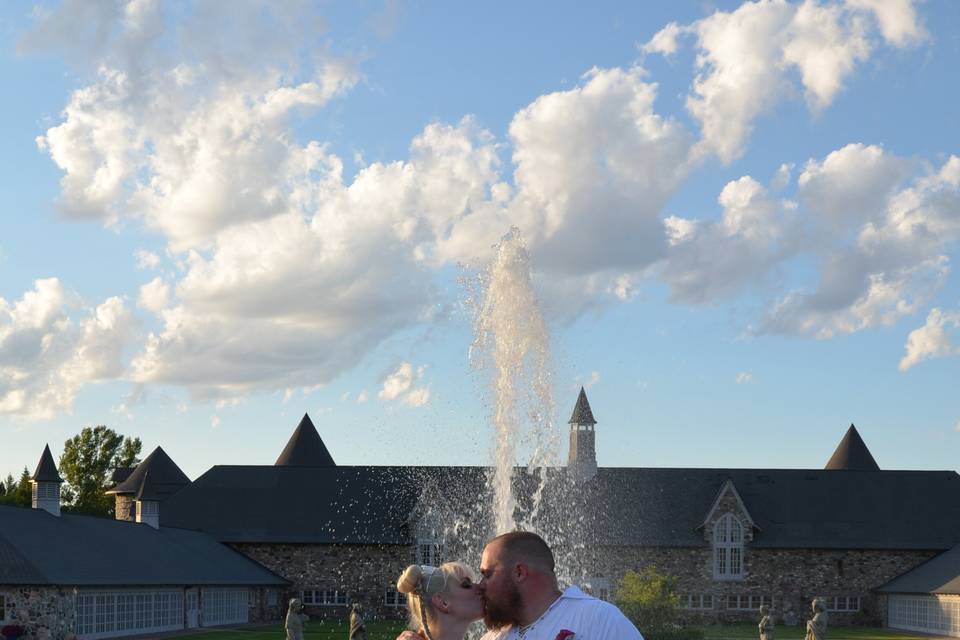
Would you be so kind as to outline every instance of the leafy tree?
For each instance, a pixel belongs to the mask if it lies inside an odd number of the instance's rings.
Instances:
[[[625,574],[618,587],[615,598],[617,603],[623,611],[640,630],[647,640],[693,640],[702,639],[703,635],[699,629],[682,627],[676,578],[659,572],[656,567],[648,566],[641,572],[629,571]]]
[[[112,471],[119,467],[129,467],[140,463],[141,442],[139,438],[126,437],[103,425],[92,427],[84,427],[79,434],[66,441],[59,463],[59,471],[65,482],[61,494],[64,504],[71,510],[88,514],[112,516],[114,512],[114,499],[104,492],[112,486],[111,477]]]
[[[6,488],[5,484],[3,480],[0,480],[0,502],[2,502],[2,498],[6,495]]]
[[[18,481],[14,480],[13,474],[9,474],[5,482],[5,495],[0,496],[0,504],[5,504],[31,507],[32,499],[32,492],[31,475],[25,466]]]

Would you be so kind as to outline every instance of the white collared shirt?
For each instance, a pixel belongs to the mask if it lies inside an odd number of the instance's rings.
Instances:
[[[562,631],[566,630],[575,633],[569,640],[643,640],[642,635],[615,605],[587,595],[574,585],[565,590],[559,599],[535,622],[529,626],[523,640],[555,640]],[[498,631],[488,631],[480,640],[520,640],[519,628],[515,625]]]

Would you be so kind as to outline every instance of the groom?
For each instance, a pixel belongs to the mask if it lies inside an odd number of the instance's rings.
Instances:
[[[530,532],[511,532],[492,539],[483,550],[480,570],[482,578],[478,588],[484,599],[485,620],[488,630],[481,640],[635,640],[644,640],[638,630],[614,605],[595,598],[572,586],[563,591],[558,588],[553,554],[543,539]],[[399,636],[398,640],[417,638],[415,634]]]

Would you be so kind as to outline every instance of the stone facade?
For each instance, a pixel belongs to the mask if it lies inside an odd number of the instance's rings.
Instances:
[[[236,550],[285,578],[293,583],[281,595],[276,608],[266,608],[258,617],[266,620],[283,618],[290,597],[301,597],[302,590],[320,590],[329,589],[347,592],[347,605],[305,605],[305,613],[314,619],[346,619],[349,615],[349,605],[354,602],[362,603],[368,618],[392,619],[405,617],[405,607],[386,606],[385,597],[386,591],[392,591],[396,580],[405,568],[415,560],[413,546],[389,545],[256,544],[238,543],[230,545]]]
[[[24,627],[26,640],[63,640],[72,635],[76,622],[76,603],[75,592],[72,587],[54,587],[0,586],[0,592],[6,596],[7,607],[6,618],[0,626],[7,624],[16,624]]]
[[[135,496],[128,494],[115,494],[115,519],[119,520],[132,522],[136,521]]]
[[[638,571],[652,565],[662,573],[676,577],[680,595],[712,595],[712,608],[689,611],[690,616],[718,622],[751,621],[758,617],[755,608],[729,608],[730,596],[767,596],[773,599],[773,614],[780,625],[785,621],[801,624],[811,616],[810,603],[814,597],[855,596],[860,598],[860,610],[855,612],[829,612],[833,624],[883,624],[885,620],[883,608],[873,590],[937,554],[930,551],[821,550],[809,549],[751,549],[748,543],[744,552],[744,575],[738,580],[717,580],[713,578],[712,548],[708,546],[695,548],[649,548],[629,547],[596,549],[589,552],[586,567],[591,576],[615,587],[629,569]]]

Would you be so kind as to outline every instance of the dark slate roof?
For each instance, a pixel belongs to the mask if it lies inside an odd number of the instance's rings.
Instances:
[[[37,467],[31,479],[37,482],[55,482],[62,483],[63,481],[59,474],[48,444],[46,445],[40,459]]]
[[[252,585],[284,585],[286,581],[248,558],[202,533],[167,527],[155,529],[147,525],[64,512],[59,518],[42,510],[0,505],[0,584],[15,585]]]
[[[106,493],[138,495],[140,493],[142,484],[148,472],[154,485],[154,491],[157,498],[162,501],[168,498],[190,483],[189,479],[167,454],[159,445],[147,458],[143,460],[125,480]]]
[[[583,387],[582,386],[568,424],[595,425],[597,421],[594,418],[593,414]]]
[[[118,485],[127,479],[132,474],[136,467],[119,467],[114,469],[111,475],[111,480],[114,486]]]
[[[318,467],[335,466],[335,463],[308,415],[306,412],[275,463],[276,466],[311,466]]]
[[[136,499],[140,501],[160,501],[161,499],[156,486],[149,471],[144,475],[137,494],[136,495]]]
[[[911,593],[960,595],[960,544],[935,557],[880,587],[879,591],[890,593]]]
[[[578,526],[583,537],[599,544],[677,547],[706,546],[700,526],[725,481],[731,479],[758,527],[752,546],[770,548],[906,549],[945,550],[960,542],[960,475],[951,471],[886,471],[876,472],[805,470],[600,468],[593,479],[571,486],[568,480],[549,483],[543,513],[568,527]],[[225,542],[251,542],[408,544],[410,538],[405,526],[427,481],[439,487],[433,503],[473,507],[484,502],[489,491],[488,470],[480,467],[313,467],[216,466],[164,504],[163,521],[175,526],[200,529]],[[517,485],[529,484],[529,474],[517,473]],[[557,479],[567,478],[564,469],[553,469],[550,474]]]
[[[852,423],[848,430],[825,466],[826,470],[843,470],[876,471],[880,469],[854,425]]]

